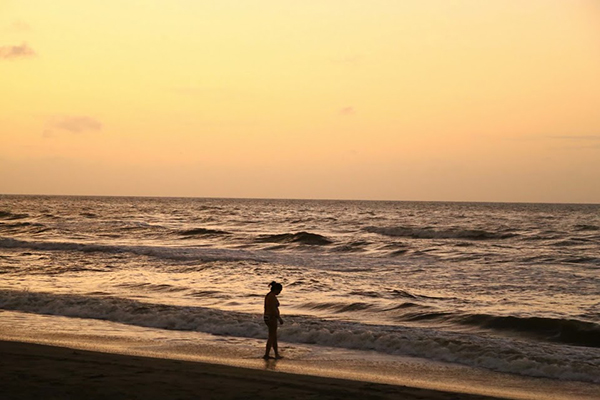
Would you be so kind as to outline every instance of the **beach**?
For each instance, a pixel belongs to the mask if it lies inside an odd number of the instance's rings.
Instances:
[[[257,370],[206,363],[94,352],[28,343],[0,341],[0,357],[2,364],[0,371],[0,387],[3,399],[143,399],[147,400],[158,399],[325,399],[429,399],[438,400],[461,399],[494,399],[489,397],[398,386],[293,374],[263,370]]]

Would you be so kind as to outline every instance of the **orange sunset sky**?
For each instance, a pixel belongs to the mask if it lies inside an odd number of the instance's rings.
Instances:
[[[142,0],[0,0],[0,193],[228,197],[555,202],[600,203],[600,3],[596,0],[318,0],[293,1],[283,0]]]

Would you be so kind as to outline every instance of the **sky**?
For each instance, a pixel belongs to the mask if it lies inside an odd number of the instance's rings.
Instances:
[[[395,200],[600,203],[600,3],[596,0],[305,0],[101,0],[0,0],[0,194],[39,194],[347,199]]]

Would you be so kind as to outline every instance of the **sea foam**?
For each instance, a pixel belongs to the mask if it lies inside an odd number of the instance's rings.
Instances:
[[[414,356],[434,360],[450,362],[529,376],[582,381],[600,383],[600,367],[597,362],[600,353],[598,349],[563,346],[504,338],[485,338],[473,335],[410,327],[373,325],[323,319],[305,316],[289,316],[280,330],[280,337],[283,341],[361,350],[371,350],[390,354]],[[174,330],[196,331],[218,335],[252,338],[266,338],[266,329],[260,315],[198,307],[186,307],[149,303],[109,296],[89,296],[0,290],[0,308],[7,310],[81,318],[92,318],[145,327]]]

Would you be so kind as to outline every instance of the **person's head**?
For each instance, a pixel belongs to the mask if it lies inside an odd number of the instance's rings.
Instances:
[[[276,282],[277,281],[272,281],[269,285],[270,289],[271,287],[271,292],[273,292],[277,295],[278,294],[282,291],[282,286],[281,284]]]

